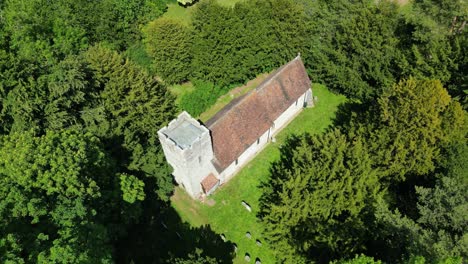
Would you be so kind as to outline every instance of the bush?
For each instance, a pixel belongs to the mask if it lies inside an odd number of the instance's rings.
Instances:
[[[192,57],[191,52],[192,34],[190,29],[186,26],[176,21],[165,18],[160,18],[148,24],[143,30],[144,36],[145,36],[144,41],[148,55],[154,58],[154,67],[156,72],[165,82],[170,84],[181,83],[189,79],[190,72],[190,68]]]
[[[216,102],[218,97],[224,93],[224,90],[214,86],[212,83],[198,80],[194,81],[195,90],[189,93],[182,95],[180,102],[180,107],[184,110],[188,112],[193,116],[196,117],[205,111],[210,107]]]

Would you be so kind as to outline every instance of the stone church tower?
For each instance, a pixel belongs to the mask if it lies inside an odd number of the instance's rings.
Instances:
[[[212,143],[209,130],[194,119],[185,111],[158,132],[159,138],[163,148],[164,153],[168,162],[173,168],[173,174],[176,182],[184,188],[193,198],[197,198],[201,193],[208,193],[220,183],[213,174],[215,170],[212,163],[214,157],[213,152]]]

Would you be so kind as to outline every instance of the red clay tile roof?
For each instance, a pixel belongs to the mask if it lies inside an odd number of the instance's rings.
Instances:
[[[296,58],[269,75],[267,79],[254,90],[243,96],[233,101],[217,113],[214,117],[207,121],[206,126],[211,132],[214,153],[215,157],[214,164],[220,173],[233,162],[251,145],[272,126],[274,121],[292,104],[312,86],[300,57]]]
[[[207,193],[217,184],[219,180],[215,177],[213,173],[210,173],[209,175],[202,180],[201,184],[204,192]]]

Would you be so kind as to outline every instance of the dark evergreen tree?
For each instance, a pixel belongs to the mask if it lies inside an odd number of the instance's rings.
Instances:
[[[175,83],[180,83],[188,80],[191,74],[192,44],[192,32],[188,27],[176,21],[165,18],[160,18],[148,24],[144,29],[145,38],[144,40],[148,53],[154,60],[154,65],[155,71],[165,82],[170,84]]]
[[[106,118],[103,122],[96,120],[92,123],[88,120],[87,129],[110,140],[114,137],[122,138],[118,145],[114,145],[115,154],[120,160],[126,169],[138,171],[144,175],[154,177],[159,183],[161,198],[168,199],[167,195],[172,191],[171,180],[168,166],[164,161],[162,150],[159,145],[157,130],[173,118],[175,114],[174,101],[173,97],[166,88],[144,70],[133,63],[124,59],[121,55],[102,46],[95,46],[88,51],[86,57],[101,91],[99,96],[103,107],[103,113]],[[130,154],[123,157],[120,151],[126,151]]]
[[[370,99],[381,93],[382,89],[389,86],[394,82],[395,68],[394,63],[399,51],[395,48],[398,41],[397,37],[394,33],[398,18],[397,5],[388,1],[382,1],[377,4],[372,1],[347,1],[337,0],[335,1],[318,1],[314,4],[309,5],[310,14],[308,19],[312,31],[309,37],[310,56],[306,60],[307,66],[311,71],[313,79],[321,80],[330,88],[346,95],[350,98],[362,100]]]
[[[442,85],[440,81],[423,81],[411,79],[401,82],[386,90],[378,100],[377,105],[373,106],[365,113],[350,121],[351,129],[347,128],[349,135],[361,135],[368,142],[374,166],[378,168],[384,177],[391,177],[386,180],[391,182],[403,180],[409,175],[425,175],[434,171],[437,162],[441,158],[440,151],[451,142],[457,141],[464,136],[464,129],[466,125],[465,114],[458,102],[452,100]]]
[[[306,134],[284,146],[280,161],[274,164],[271,170],[271,179],[263,188],[264,194],[261,200],[261,212],[260,216],[265,226],[265,233],[274,249],[280,261],[297,261],[302,256],[302,261],[309,260],[317,260],[324,261],[332,259],[345,257],[362,249],[363,242],[368,235],[364,219],[369,212],[370,207],[379,194],[379,186],[376,172],[371,167],[371,161],[361,139],[355,138],[349,140],[337,130],[333,130],[323,135],[311,137]]]

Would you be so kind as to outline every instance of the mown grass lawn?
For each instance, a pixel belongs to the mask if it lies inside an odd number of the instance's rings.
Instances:
[[[314,96],[318,96],[318,102],[314,108],[305,109],[286,127],[276,136],[276,142],[268,145],[229,182],[220,187],[210,198],[216,203],[211,206],[202,202],[193,200],[182,190],[178,188],[171,199],[172,205],[179,214],[182,219],[193,226],[210,225],[215,232],[225,235],[226,239],[238,245],[237,257],[234,259],[234,263],[245,263],[244,256],[246,252],[251,256],[253,263],[257,257],[264,263],[275,263],[274,254],[262,235],[262,228],[256,216],[259,206],[259,199],[261,195],[260,184],[268,179],[270,164],[279,158],[279,149],[289,135],[307,132],[313,134],[321,133],[331,125],[338,106],[345,101],[345,97],[332,93],[322,85],[314,84],[313,88]],[[252,206],[252,212],[248,212],[240,203],[244,200]],[[262,241],[262,246],[256,246],[256,239]],[[246,232],[250,232],[252,236],[251,240],[246,237]]]

